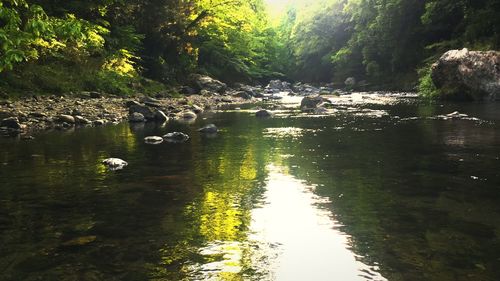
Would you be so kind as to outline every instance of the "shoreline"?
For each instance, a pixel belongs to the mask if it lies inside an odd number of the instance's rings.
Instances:
[[[22,98],[18,100],[0,100],[0,120],[2,124],[0,128],[0,137],[18,137],[30,139],[38,132],[50,130],[65,130],[76,128],[93,126],[95,127],[129,121],[130,106],[139,106],[155,112],[162,111],[167,119],[182,118],[182,113],[189,112],[201,113],[205,110],[215,109],[232,104],[248,103],[249,101],[242,98],[229,95],[216,95],[206,96],[198,95],[184,96],[177,98],[164,98],[154,99],[146,96],[124,97],[114,97],[101,95],[97,93],[88,93],[78,96],[37,96]],[[145,120],[144,122],[156,122],[161,123],[166,121]]]

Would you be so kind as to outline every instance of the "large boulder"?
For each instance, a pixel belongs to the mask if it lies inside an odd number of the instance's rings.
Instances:
[[[152,109],[147,106],[146,106],[134,104],[129,107],[129,115],[131,115],[135,113],[139,113],[143,115],[145,119],[150,120],[154,120],[155,118],[155,113]]]
[[[227,87],[228,86],[224,83],[211,77],[197,74],[192,74],[189,78],[190,81],[192,86],[199,91],[203,90],[207,90],[211,92],[222,93],[226,91]]]
[[[345,81],[344,83],[347,88],[352,89],[356,84],[356,79],[353,77],[348,77]]]
[[[322,104],[326,102],[327,104],[329,101],[329,100],[320,96],[307,96],[302,99],[300,107],[302,111],[310,111],[315,109]]]
[[[145,116],[140,113],[136,112],[131,113],[133,114],[129,114],[129,122],[133,123],[137,123],[146,122]]]
[[[496,51],[470,51],[466,49],[460,50],[452,50],[445,53],[431,68],[431,78],[441,94],[443,98],[474,100],[500,100],[500,52]]]
[[[278,91],[290,91],[291,89],[291,85],[289,82],[278,80],[271,80],[267,86],[266,85],[266,89],[274,89]]]

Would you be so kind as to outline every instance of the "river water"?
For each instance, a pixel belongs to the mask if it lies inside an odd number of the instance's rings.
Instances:
[[[170,122],[163,126],[123,124],[72,131],[39,133],[34,140],[0,139],[0,280],[278,280],[282,281],[363,280],[500,280],[500,104],[430,104],[406,95],[375,94],[367,95],[356,94],[333,99],[337,109],[327,116],[306,115],[296,111],[297,98],[284,101],[270,119],[255,119],[253,110],[232,110],[206,113],[193,124]],[[151,145],[143,143],[144,136],[160,135],[180,130],[192,136],[188,143]],[[121,171],[109,171],[100,162],[109,156],[127,160],[129,165]],[[196,131],[201,125],[215,123],[221,130],[217,136],[203,136]],[[444,116],[455,111],[468,115],[456,119]]]

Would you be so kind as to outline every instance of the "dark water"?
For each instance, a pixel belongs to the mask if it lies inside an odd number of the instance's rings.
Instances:
[[[191,125],[172,122],[163,127],[132,127],[128,124],[78,130],[74,132],[54,132],[41,134],[34,140],[0,139],[0,280],[361,280],[500,280],[500,104],[428,104],[405,99],[379,101],[347,105],[342,111],[327,117],[304,116],[294,111],[280,111],[275,118],[260,120],[245,110],[207,114]],[[187,144],[145,145],[142,138],[149,135],[162,135],[175,129],[188,133],[193,137]],[[108,157],[120,157],[130,164],[123,171],[109,172],[99,162]],[[195,130],[206,123],[216,123],[223,131],[216,137],[204,137]],[[449,120],[427,118],[456,111],[476,118]]]

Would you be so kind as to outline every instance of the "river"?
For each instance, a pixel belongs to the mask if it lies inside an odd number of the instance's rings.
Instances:
[[[500,280],[500,104],[423,102],[410,95],[372,93],[368,95],[357,94],[335,99],[336,109],[327,116],[304,115],[295,109],[298,97],[283,101],[277,106],[274,118],[257,119],[252,107],[205,113],[193,125],[172,121],[163,126],[123,124],[61,132],[40,132],[34,140],[0,138],[0,280],[277,280],[281,281],[364,280]],[[143,137],[163,134],[180,130],[192,136],[188,143],[151,145],[144,144]],[[130,164],[123,170],[109,171],[100,162],[107,157],[120,157]],[[221,128],[217,136],[205,136],[196,131],[209,122]],[[456,111],[468,116],[445,116]]]

